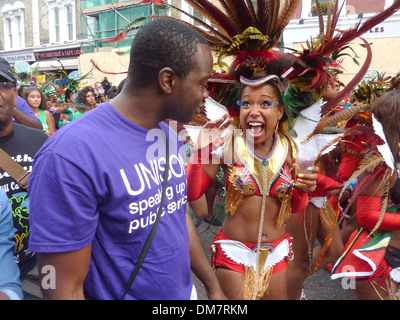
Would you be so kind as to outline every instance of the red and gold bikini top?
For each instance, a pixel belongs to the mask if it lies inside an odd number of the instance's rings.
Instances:
[[[237,190],[241,190],[244,194],[249,196],[251,195],[262,196],[260,189],[260,187],[257,183],[256,179],[252,175],[246,168],[242,163],[238,162],[234,166],[235,169],[231,168],[229,176],[226,182],[226,186],[228,189],[230,184],[233,184]],[[290,169],[287,161],[285,161],[278,176],[276,178],[272,183],[269,192],[269,196],[273,197],[277,197],[281,192],[282,188],[285,186],[289,187],[291,180],[290,173]]]
[[[261,196],[265,195],[270,196],[277,197],[283,202],[290,199],[293,186],[293,181],[291,177],[290,169],[287,161],[287,157],[290,150],[294,153],[295,151],[292,141],[279,131],[276,137],[277,141],[276,146],[269,160],[267,165],[263,164],[262,160],[256,156],[248,145],[242,133],[233,136],[230,142],[234,149],[234,165],[230,165],[229,175],[227,181],[227,188],[226,211],[229,213],[234,214],[237,208],[242,201],[244,196],[256,195]]]

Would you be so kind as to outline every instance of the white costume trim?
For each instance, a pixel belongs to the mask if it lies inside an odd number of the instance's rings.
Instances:
[[[256,271],[256,263],[257,255],[256,251],[250,249],[240,241],[230,240],[219,240],[215,243],[219,243],[221,248],[228,258],[236,263],[241,264],[248,267],[253,267]],[[274,265],[280,262],[290,254],[290,246],[289,242],[286,237],[282,242],[277,245],[274,249],[271,249],[263,266],[261,272],[264,272],[266,268]]]

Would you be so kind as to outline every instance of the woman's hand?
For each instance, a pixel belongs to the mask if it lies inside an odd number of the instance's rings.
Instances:
[[[229,116],[227,112],[222,118],[212,121],[208,121],[202,128],[199,134],[198,139],[196,145],[194,149],[199,150],[207,146],[211,143],[215,143],[219,146],[223,144],[229,137],[229,135],[225,135],[224,137],[221,137],[222,133],[229,127],[233,120],[232,118],[227,119]]]
[[[300,170],[297,164],[293,164],[293,165],[295,172],[295,181],[294,186],[300,189],[305,192],[311,192],[315,191],[317,183],[317,176],[316,172],[319,172],[319,168],[315,166],[310,167],[305,170]]]

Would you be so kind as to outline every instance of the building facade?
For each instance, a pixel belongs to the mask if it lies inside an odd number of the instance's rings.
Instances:
[[[113,85],[117,85],[125,78],[129,63],[129,48],[137,31],[131,31],[124,40],[119,42],[103,43],[102,41],[107,40],[112,38],[122,31],[129,23],[138,19],[141,20],[136,25],[143,25],[149,21],[146,17],[153,14],[167,14],[165,7],[160,7],[150,4],[142,4],[140,0],[83,0],[81,4],[81,14],[80,21],[82,33],[82,54],[79,59],[79,62],[83,73],[85,73],[93,68],[91,61],[92,59],[104,73],[95,69],[91,72],[91,76],[86,79],[87,83],[92,85],[96,82],[100,82],[106,77]]]
[[[137,19],[144,18],[151,14],[170,15],[191,22],[189,17],[163,7],[159,7],[149,4],[142,4],[140,0],[0,0],[0,56],[4,57],[12,64],[19,60],[26,60],[34,67],[38,65],[41,71],[53,70],[61,65],[53,58],[59,59],[67,70],[79,70],[84,74],[93,68],[91,58],[105,73],[94,69],[91,77],[86,79],[87,83],[92,85],[106,77],[116,86],[125,78],[129,63],[129,48],[136,31],[131,31],[124,41],[116,43],[102,43],[102,41],[112,38],[131,22]],[[384,72],[388,75],[394,75],[398,72],[397,67],[400,63],[400,57],[397,53],[400,49],[400,12],[399,11],[363,36],[371,43],[373,58],[370,70]],[[318,19],[313,10],[314,0],[303,0],[299,5],[292,20],[284,31],[281,40],[284,48],[301,49],[305,42],[318,35],[319,31]],[[337,0],[343,8],[338,24],[338,29],[345,30],[385,9],[392,4],[394,0]],[[360,67],[355,64],[351,58],[343,60],[344,73],[341,77],[343,82],[348,82]],[[201,18],[184,0],[165,0],[169,3]],[[359,45],[360,41],[356,41],[350,45],[356,53],[360,64],[365,60],[365,49]],[[327,0],[319,0],[320,3],[335,2]],[[147,23],[146,18],[138,24]],[[219,1],[213,1],[217,6]],[[257,1],[253,0],[255,6]]]
[[[59,59],[66,70],[75,70],[79,68],[78,61],[81,51],[81,42],[80,37],[81,31],[79,25],[80,9],[79,0],[0,0],[0,34],[3,35],[0,39],[0,55],[6,59],[12,64],[19,60],[24,60],[31,64],[32,69],[38,65],[40,72],[55,70],[62,65],[53,58]]]

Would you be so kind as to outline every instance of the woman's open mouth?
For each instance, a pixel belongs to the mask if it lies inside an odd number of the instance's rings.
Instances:
[[[254,137],[252,138],[257,138],[263,134],[264,130],[264,124],[260,122],[251,122],[247,123],[247,133]]]

